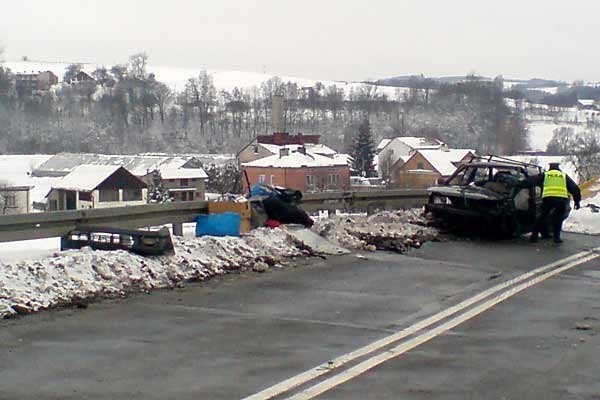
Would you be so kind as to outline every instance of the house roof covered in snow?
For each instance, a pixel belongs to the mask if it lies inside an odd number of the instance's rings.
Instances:
[[[441,141],[434,139],[430,139],[422,137],[416,137],[409,136],[405,137],[397,137],[393,139],[402,142],[413,149],[438,149],[442,145]]]
[[[262,167],[285,168],[318,167],[348,166],[347,159],[348,158],[339,156],[329,157],[313,153],[308,153],[304,154],[300,152],[290,150],[289,154],[281,156],[277,154],[241,164],[246,167]]]
[[[157,169],[161,171],[165,169],[171,170],[181,168],[194,159],[194,156],[179,156],[157,155],[111,155],[79,153],[60,153],[53,156],[37,167],[33,172],[33,176],[64,176],[80,165],[97,165],[122,166],[136,176],[144,176],[150,171]],[[190,172],[189,178],[200,177],[205,171],[200,172],[201,168],[183,168],[184,170],[179,173]]]
[[[59,189],[85,191],[92,191],[122,167],[118,165],[80,165],[51,187],[54,189]]]
[[[304,149],[305,147],[307,153],[317,154],[324,155],[333,155],[338,153],[335,150],[325,145],[321,144],[304,144]],[[297,144],[285,145],[279,145],[259,143],[254,143],[254,144],[262,146],[269,151],[274,154],[279,154],[280,149],[287,148],[290,152],[299,150],[297,149],[303,146]]]
[[[382,139],[377,146],[376,151],[379,152],[385,148],[392,140],[393,139]]]
[[[597,102],[593,99],[579,99],[578,102],[579,103],[584,106],[591,106],[595,105],[595,102]]]
[[[420,154],[443,176],[447,176],[453,174],[457,167],[454,165],[464,159],[469,153],[474,155],[475,151],[471,149],[464,149],[430,150],[424,149],[426,150],[417,150],[411,158],[417,156],[415,155]]]
[[[208,179],[208,176],[205,171],[201,168],[161,168],[160,171],[162,179]]]

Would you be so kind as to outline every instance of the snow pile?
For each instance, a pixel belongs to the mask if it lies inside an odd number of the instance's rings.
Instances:
[[[419,248],[423,242],[436,239],[439,233],[436,229],[425,226],[426,222],[423,216],[422,208],[406,210],[386,211],[369,216],[365,215],[333,215],[325,219],[318,219],[313,227],[316,232],[327,239],[343,247],[370,251],[381,250],[390,250],[403,252],[412,247]]]
[[[284,259],[306,254],[306,250],[301,250],[294,240],[281,229],[258,229],[248,236],[241,238],[227,237],[223,238],[207,237],[188,239],[173,237],[176,253],[172,256],[144,257],[124,251],[94,251],[88,249],[59,252],[48,258],[34,261],[22,261],[10,264],[0,263],[0,318],[20,313],[27,313],[50,307],[96,298],[120,296],[129,293],[172,287],[183,281],[202,280],[234,270],[250,269],[258,265],[264,270],[265,265],[275,265]]]

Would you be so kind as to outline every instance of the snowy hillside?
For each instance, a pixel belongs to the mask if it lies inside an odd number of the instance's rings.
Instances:
[[[259,87],[264,82],[272,78],[276,75],[263,73],[206,69],[207,73],[212,76],[217,90],[231,91],[234,87],[245,88]],[[148,65],[148,72],[154,73],[157,80],[165,83],[176,91],[182,91],[189,78],[198,77],[203,68],[186,68]],[[14,73],[27,73],[43,71],[52,71],[61,81],[69,63],[24,61],[14,62],[8,61],[3,64]],[[295,82],[301,87],[313,87],[318,81],[327,86],[335,85],[348,93],[353,88],[357,88],[364,84],[357,82],[333,81],[278,75],[282,82]],[[379,86],[378,93],[385,94],[390,97],[396,97],[397,87]],[[83,70],[91,74],[96,68],[104,65],[83,64]]]

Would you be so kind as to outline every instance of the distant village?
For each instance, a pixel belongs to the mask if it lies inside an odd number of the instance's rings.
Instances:
[[[305,192],[363,190],[393,188],[420,189],[434,185],[441,178],[449,177],[460,163],[468,160],[476,153],[470,149],[450,149],[440,141],[414,137],[399,137],[383,140],[378,144],[375,159],[375,166],[379,176],[370,178],[353,175],[350,156],[319,143],[320,136],[275,132],[271,135],[261,135],[241,148],[234,160],[240,167],[244,193],[248,193],[248,186],[258,183],[291,188]],[[205,200],[207,175],[200,160],[193,156],[135,155],[118,156],[112,155],[60,153],[51,157],[32,171],[34,177],[60,177],[45,196],[45,204],[36,204],[38,210],[53,211],[74,210],[145,204],[151,202]],[[31,212],[30,186],[6,186],[1,189],[6,200],[4,214],[10,214]],[[158,188],[166,197],[155,197]],[[384,169],[380,160],[386,160]]]
[[[411,136],[376,132],[373,137],[386,137],[374,144],[373,174],[366,175],[353,167],[352,155],[342,153],[322,143],[322,134],[287,133],[283,115],[283,97],[274,96],[271,117],[271,134],[256,136],[245,144],[241,139],[236,154],[230,156],[226,162],[236,166],[241,193],[248,193],[250,185],[259,184],[287,187],[307,192],[401,189],[425,189],[451,176],[459,165],[470,160],[478,152],[473,148],[453,148],[433,135]],[[206,170],[207,162],[194,154],[167,155],[163,154],[114,155],[85,153],[60,153],[50,157],[31,171],[31,177],[56,177],[42,199],[31,197],[32,185],[0,181],[1,215],[40,211],[60,211],[136,205],[169,201],[195,201],[207,199],[209,175]],[[59,77],[49,70],[29,73],[19,72],[14,75],[14,88],[20,96],[33,96],[46,92],[59,82]],[[578,112],[585,116],[587,127],[598,127],[600,100],[578,99],[576,105]],[[64,83],[71,85],[111,86],[110,80],[100,82],[94,74],[78,69]],[[541,116],[541,121],[550,118],[543,113],[551,106],[539,106],[535,111],[530,103],[526,111],[522,101],[506,99],[510,107]],[[525,156],[544,156],[544,150],[522,151]],[[538,129],[535,122],[530,128]]]

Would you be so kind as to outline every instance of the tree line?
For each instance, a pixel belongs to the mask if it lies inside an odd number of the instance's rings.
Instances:
[[[73,152],[124,153],[155,152],[178,153],[234,153],[257,135],[270,133],[271,100],[276,93],[285,96],[285,127],[287,131],[320,134],[323,142],[340,151],[350,152],[361,125],[368,120],[374,140],[399,136],[422,136],[440,139],[452,147],[468,147],[483,153],[508,153],[522,149],[526,141],[526,124],[519,110],[510,108],[504,103],[502,88],[497,82],[486,82],[472,76],[460,82],[435,85],[427,82],[418,86],[396,90],[394,95],[387,94],[374,84],[364,84],[356,86],[316,84],[308,88],[273,77],[256,87],[219,90],[215,85],[212,76],[205,71],[188,79],[184,89],[175,91],[156,77],[149,69],[147,53],[132,55],[127,64],[98,68],[91,73],[95,81],[59,84],[52,90],[39,93],[21,93],[16,90],[14,72],[0,65],[0,152],[13,154]],[[67,68],[63,81],[68,83],[83,67],[74,63]]]

